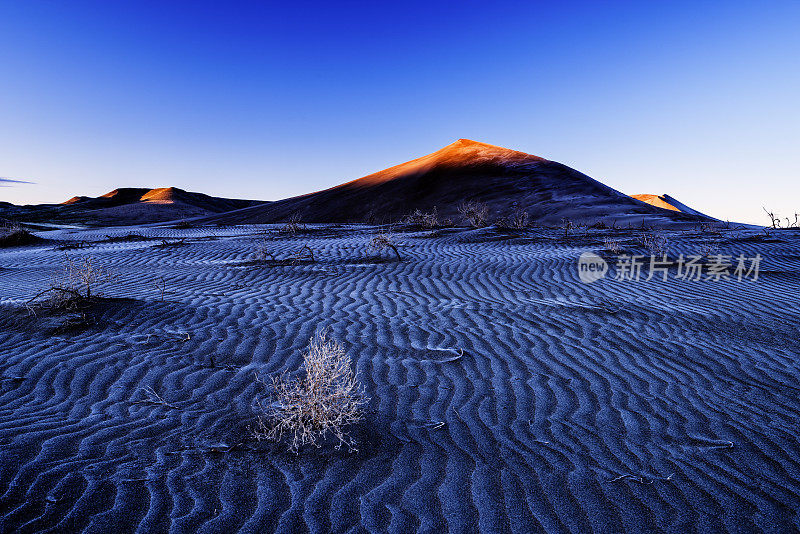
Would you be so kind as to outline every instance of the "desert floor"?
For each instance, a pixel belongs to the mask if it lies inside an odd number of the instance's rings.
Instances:
[[[618,241],[624,252],[650,255],[637,240],[638,230],[545,230],[455,229],[393,233],[403,260],[394,262],[392,252],[366,249],[376,227],[320,226],[290,237],[269,226],[207,228],[123,228],[42,232],[49,244],[0,250],[0,531],[175,532],[475,531],[494,532],[792,532],[800,528],[800,446],[797,421],[800,403],[800,231],[725,230],[718,234],[694,230],[668,232],[670,256],[707,252],[763,257],[758,280],[677,280],[620,280],[603,238]],[[365,421],[353,429],[359,451],[336,450],[331,443],[291,455],[284,445],[255,441],[249,433],[265,391],[254,378],[298,369],[311,336],[325,326],[347,348],[370,400]],[[66,255],[74,260],[89,256],[115,274],[81,328],[70,315],[52,315],[23,304],[61,276]],[[597,251],[613,263],[606,278],[587,285],[578,280],[577,258],[583,251]],[[314,251],[314,261],[252,262],[262,245],[281,261],[306,245]],[[58,251],[57,244],[85,240],[83,247]],[[131,231],[149,239],[119,240]]]

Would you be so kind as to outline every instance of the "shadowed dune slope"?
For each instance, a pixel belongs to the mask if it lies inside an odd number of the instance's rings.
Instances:
[[[329,189],[209,218],[211,222],[232,223],[268,223],[282,221],[297,213],[306,222],[395,222],[417,209],[428,211],[436,208],[441,217],[461,221],[457,208],[462,201],[474,200],[486,203],[490,211],[490,220],[509,214],[515,203],[528,212],[534,221],[546,224],[559,224],[564,217],[575,221],[592,222],[599,220],[638,224],[643,220],[652,225],[697,221],[699,217],[659,208],[638,201],[562,164],[521,152],[465,139],[461,139],[436,152]]]

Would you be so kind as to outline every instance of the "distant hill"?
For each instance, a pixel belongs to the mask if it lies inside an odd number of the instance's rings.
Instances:
[[[164,222],[182,219],[202,217],[257,205],[259,201],[234,199],[215,197],[199,193],[189,192],[173,187],[152,189],[146,188],[119,188],[98,197],[76,196],[60,204],[50,204],[27,206],[0,206],[0,216],[28,222],[55,223],[78,223],[108,226]]]
[[[589,223],[603,221],[607,223],[665,225],[698,221],[706,217],[667,209],[641,202],[562,164],[529,154],[467,139],[461,139],[433,153],[322,191],[207,217],[205,221],[231,224],[244,223],[272,223],[284,221],[295,215],[307,222],[371,222],[386,223],[399,221],[415,210],[429,211],[435,208],[441,217],[461,221],[457,206],[464,201],[477,201],[487,204],[492,219],[512,213],[515,205],[528,212],[533,221],[545,224],[561,224],[563,219]]]

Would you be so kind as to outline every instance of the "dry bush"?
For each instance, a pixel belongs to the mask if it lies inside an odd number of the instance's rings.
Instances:
[[[259,262],[263,263],[269,260],[275,261],[275,256],[270,251],[270,247],[269,243],[266,239],[262,239],[257,242],[254,248],[253,255],[253,261]]]
[[[280,441],[286,436],[290,451],[297,453],[305,444],[319,447],[330,434],[338,440],[336,448],[346,445],[349,450],[355,450],[355,443],[347,431],[349,426],[363,419],[366,402],[363,391],[352,368],[350,359],[337,341],[328,338],[325,330],[312,337],[302,368],[303,376],[299,378],[287,378],[286,373],[270,378],[272,395],[268,406],[260,405],[262,414],[252,431],[255,438]]]
[[[253,253],[252,258],[247,264],[262,264],[276,266],[298,265],[304,263],[313,263],[316,261],[313,249],[309,245],[304,245],[292,254],[288,256],[281,258],[276,257],[270,250],[266,242],[262,242],[257,245]]]
[[[395,253],[397,261],[401,261],[401,257],[390,235],[385,233],[381,233],[373,237],[370,241],[367,246],[368,249],[373,249],[379,251],[390,249]]]
[[[667,253],[669,249],[669,241],[667,237],[663,235],[655,233],[647,233],[641,235],[637,238],[639,243],[647,249],[652,254],[661,256]]]
[[[710,223],[701,223],[699,226],[699,231],[702,233],[712,234],[717,235],[721,234],[721,230],[714,225]]]
[[[306,227],[302,222],[301,216],[297,213],[293,213],[289,218],[284,224],[278,231],[279,233],[288,235],[293,236],[306,231]]]
[[[621,243],[617,240],[610,237],[605,237],[604,242],[605,248],[615,254],[619,254],[622,250]]]
[[[572,220],[567,218],[562,218],[563,227],[565,234],[563,236],[568,237],[570,231],[575,229],[577,227],[576,226]]]
[[[530,225],[529,214],[515,203],[512,207],[512,212],[507,216],[499,218],[496,222],[496,224],[499,228],[518,229],[522,229],[526,228]]]
[[[294,262],[308,262],[306,261],[316,262],[313,249],[309,245],[304,245],[296,252],[289,259]]]
[[[113,276],[109,270],[95,262],[93,256],[87,256],[75,261],[68,257],[61,277],[52,281],[50,286],[30,299],[29,304],[43,297],[47,297],[41,304],[49,310],[71,311],[83,308],[94,298],[101,296],[98,291],[98,287],[112,280]]]
[[[424,212],[418,209],[417,209],[412,213],[406,216],[402,223],[411,226],[426,229],[434,229],[443,225],[439,219],[437,207],[435,207],[429,212]]]
[[[473,227],[478,228],[486,226],[488,218],[489,212],[488,206],[483,203],[476,201],[463,201],[458,207],[459,214]]]
[[[781,217],[763,207],[762,208],[769,217],[771,221],[771,227],[775,229],[786,228],[800,228],[800,213],[794,213],[794,221],[792,222],[789,217]],[[785,225],[783,224],[782,219],[786,221]]]
[[[719,253],[719,243],[711,241],[701,242],[698,248],[698,255],[704,258],[710,258],[714,255]]]

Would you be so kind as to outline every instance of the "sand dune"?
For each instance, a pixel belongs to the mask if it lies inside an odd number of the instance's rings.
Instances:
[[[436,208],[441,217],[461,221],[457,206],[466,199],[488,204],[491,219],[509,215],[515,205],[527,211],[535,222],[546,224],[561,224],[565,217],[575,222],[633,224],[665,225],[699,221],[702,217],[658,208],[644,204],[564,165],[525,153],[465,139],[461,139],[428,155],[326,190],[207,218],[209,222],[232,223],[272,223],[286,220],[294,214],[309,222],[396,222],[415,210],[429,211]]]
[[[144,188],[119,188],[98,197],[75,196],[58,205],[11,206],[2,211],[0,215],[28,222],[65,223],[83,223],[108,226],[154,223],[201,217],[256,205],[261,202],[255,201],[215,197],[199,193],[189,192],[173,187],[152,189]]]
[[[706,217],[711,218],[704,214],[680,202],[676,199],[666,194],[662,195],[644,194],[634,194],[632,197],[639,200],[660,208]]]
[[[676,211],[682,211],[676,207],[665,200],[665,195],[641,194],[633,194],[632,197],[643,202],[665,209]]]
[[[790,230],[770,239],[749,230],[712,236],[692,232],[669,233],[673,254],[695,252],[712,240],[722,254],[764,255],[762,277],[756,282],[625,282],[609,278],[587,286],[579,282],[574,264],[582,251],[601,251],[604,237],[615,239],[630,252],[644,254],[631,232],[591,230],[565,239],[562,232],[540,229],[509,233],[486,229],[396,235],[405,262],[369,262],[366,246],[373,228],[330,227],[293,238],[273,237],[268,243],[276,256],[288,255],[305,243],[315,249],[318,263],[260,268],[246,264],[264,227],[215,229],[136,228],[149,238],[187,238],[183,246],[159,250],[150,242],[108,242],[106,234],[125,235],[132,229],[46,232],[44,238],[95,241],[74,256],[92,255],[115,271],[119,278],[105,290],[111,299],[97,311],[98,323],[87,331],[50,335],[40,317],[18,322],[13,309],[51,281],[64,257],[49,246],[0,251],[0,531],[117,532],[304,532],[308,531],[437,532],[786,532],[800,529],[800,443],[797,436],[798,391],[800,234]],[[247,438],[258,391],[253,374],[296,370],[310,335],[326,325],[352,356],[371,401],[366,422],[354,431],[361,447],[356,454],[325,448],[295,456]],[[147,396],[145,386],[158,393],[164,403]],[[153,281],[165,280],[164,300]]]

